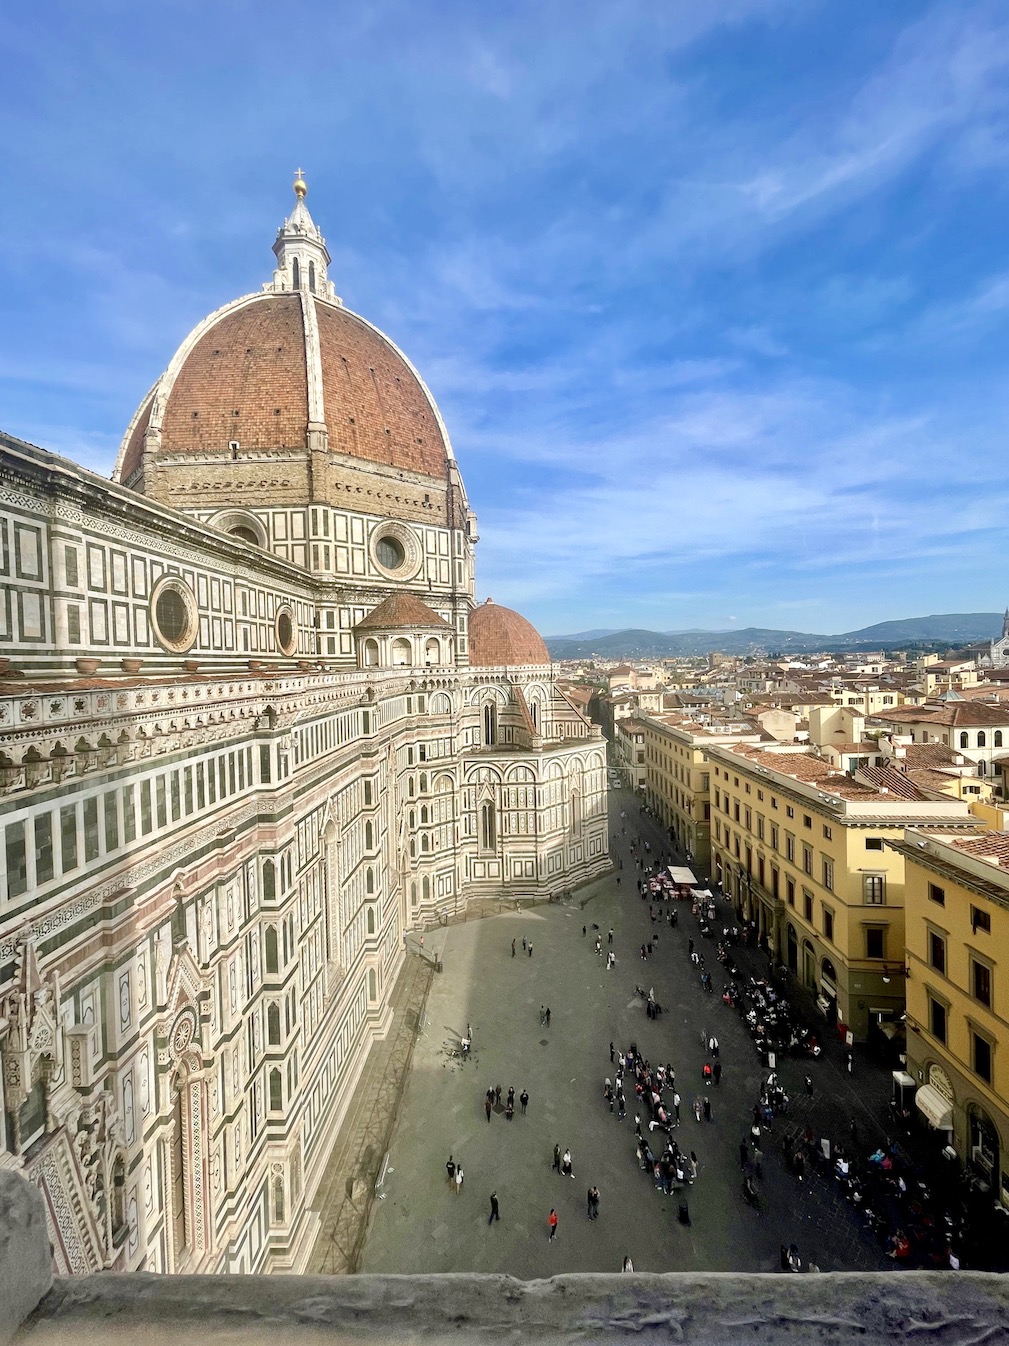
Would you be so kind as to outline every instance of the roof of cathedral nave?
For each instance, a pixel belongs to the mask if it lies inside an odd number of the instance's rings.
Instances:
[[[386,335],[342,304],[326,274],[330,255],[305,203],[306,186],[300,176],[295,180],[296,203],[274,244],[279,266],[262,292],[238,298],[210,315],[190,333],[139,408],[122,441],[113,478],[127,484],[141,463],[145,445],[167,455],[228,456],[230,443],[238,440],[243,454],[307,448],[310,430],[327,432],[329,452],[443,480],[453,455],[449,437],[431,394],[408,359]]]
[[[496,667],[514,667],[528,665],[545,665],[551,662],[545,642],[529,621],[513,610],[496,604],[489,597],[485,603],[475,608],[469,618],[469,662],[471,666]]]

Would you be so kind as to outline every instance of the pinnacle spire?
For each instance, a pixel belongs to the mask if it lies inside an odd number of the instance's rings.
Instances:
[[[263,287],[277,291],[306,291],[339,302],[332,282],[328,280],[327,267],[331,260],[323,236],[312,218],[305,201],[308,189],[303,172],[299,167],[295,173],[293,188],[296,199],[293,209],[278,231],[273,248],[278,264],[271,283]]]

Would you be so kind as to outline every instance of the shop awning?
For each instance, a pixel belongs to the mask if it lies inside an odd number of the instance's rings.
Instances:
[[[948,1100],[933,1086],[925,1084],[918,1089],[915,1096],[915,1104],[931,1125],[938,1130],[952,1130],[952,1107]]]
[[[669,866],[667,871],[671,880],[674,884],[694,887],[697,883],[697,879],[689,868],[683,867]]]

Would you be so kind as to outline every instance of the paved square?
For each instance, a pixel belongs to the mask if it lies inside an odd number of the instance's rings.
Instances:
[[[814,1178],[801,1187],[779,1161],[784,1127],[805,1121],[794,1086],[810,1068],[821,1094],[833,1091],[828,1062],[786,1062],[779,1073],[792,1088],[794,1116],[775,1122],[766,1145],[761,1212],[743,1203],[738,1150],[764,1075],[739,1015],[703,990],[687,955],[687,940],[697,932],[688,904],[679,904],[679,927],[650,924],[647,904],[636,895],[636,867],[627,845],[638,830],[660,848],[662,836],[624,794],[613,800],[618,835],[621,802],[630,814],[618,848],[624,870],[580,892],[572,905],[548,905],[427,932],[426,949],[440,951],[445,971],[434,979],[393,1137],[381,1198],[375,1202],[360,1269],[365,1272],[485,1271],[529,1278],[574,1271],[618,1271],[627,1253],[638,1271],[715,1270],[777,1271],[780,1243],[794,1242],[824,1270],[892,1267],[823,1180]],[[602,1096],[611,1038],[618,1048],[635,1041],[648,1060],[672,1062],[683,1101],[677,1143],[700,1160],[699,1177],[686,1194],[692,1223],[677,1222],[678,1196],[664,1197],[636,1162],[633,1100],[623,1123],[610,1114]],[[695,1122],[690,1103],[702,1090],[703,1039],[710,1030],[720,1039],[722,1084],[710,1090],[712,1122]],[[483,1113],[487,1088],[530,1092],[528,1114]],[[652,986],[666,1013],[649,1022],[634,984]],[[572,1150],[574,1178],[561,1178],[551,1167],[554,1143]],[[459,1194],[449,1188],[444,1165],[450,1154],[464,1166],[465,1184]],[[468,1023],[473,1027],[473,1052],[467,1061],[454,1054]],[[593,1183],[600,1191],[599,1219],[588,1221],[586,1195]],[[643,963],[639,947],[659,930],[655,957]],[[548,1245],[547,1217],[552,1206],[560,1216],[556,1240]],[[607,930],[614,929],[615,971],[606,971]],[[498,1193],[501,1221],[488,1225],[491,1191]],[[720,990],[713,942],[703,946]],[[540,1027],[540,1005],[551,1007],[550,1028]],[[593,952],[596,926],[602,937],[603,957]],[[532,942],[532,957],[522,951],[522,938]]]

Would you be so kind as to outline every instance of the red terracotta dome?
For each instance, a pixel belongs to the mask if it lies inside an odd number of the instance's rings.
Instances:
[[[498,605],[488,598],[484,604],[474,609],[469,620],[469,661],[471,666],[491,667],[541,665],[550,664],[550,655],[542,638],[529,621],[513,610]]]
[[[358,459],[401,475],[407,473],[444,480],[453,456],[447,433],[431,394],[403,352],[376,327],[344,307],[328,277],[329,252],[305,204],[306,184],[295,182],[296,203],[274,242],[277,269],[262,292],[246,295],[211,314],[190,333],[133,418],[122,441],[114,477],[125,484],[150,491],[148,467],[167,462],[181,465],[183,473],[196,461],[213,465],[233,460],[312,463],[311,473],[318,472],[320,450],[341,461]],[[275,485],[287,490],[286,504],[301,478],[293,468]],[[171,483],[159,487],[176,502]]]
[[[124,440],[115,477],[128,484],[141,465],[142,455],[154,430],[159,454],[227,455],[231,441],[238,441],[244,454],[306,448],[311,429],[326,429],[330,452],[443,479],[451,449],[431,395],[402,352],[376,328],[337,302],[309,294],[269,292],[239,300],[212,315],[189,336],[140,408]]]

